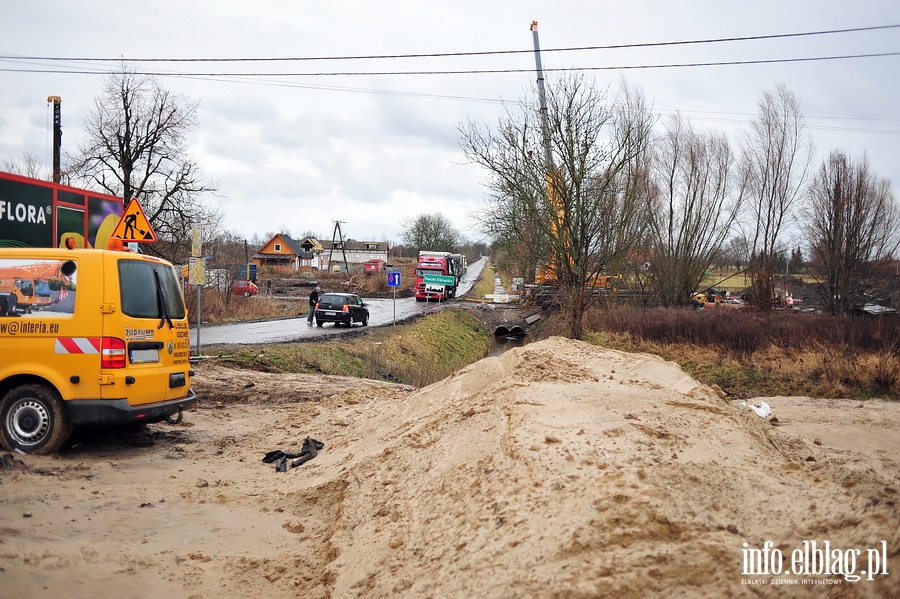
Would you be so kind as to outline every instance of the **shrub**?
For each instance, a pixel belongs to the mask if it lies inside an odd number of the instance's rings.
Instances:
[[[625,349],[655,353],[676,361],[704,382],[733,387],[732,392],[767,394],[778,388],[781,393],[798,393],[831,397],[885,395],[896,398],[900,385],[900,318],[869,319],[783,311],[766,314],[741,310],[704,310],[622,307],[608,310],[594,309],[586,315],[585,329],[594,332],[588,337],[593,341]]]

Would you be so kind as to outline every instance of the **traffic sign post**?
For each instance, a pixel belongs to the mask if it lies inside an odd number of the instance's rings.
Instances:
[[[396,290],[400,285],[400,269],[388,271],[387,275],[388,279],[388,286],[393,288],[393,326],[396,327]]]
[[[193,227],[191,233],[191,257],[189,258],[190,270],[190,283],[197,285],[197,307],[196,330],[196,350],[197,356],[201,355],[200,333],[202,319],[201,316],[201,305],[202,291],[203,287],[206,283],[206,272],[205,259],[202,254],[202,227],[198,225]]]
[[[455,277],[447,275],[437,275],[423,274],[423,282],[427,285],[434,285],[444,287],[448,285],[453,285],[455,282]],[[426,292],[425,314],[427,315],[428,311],[428,295]],[[441,298],[443,297],[443,293],[441,293]],[[437,301],[440,303],[441,299]]]

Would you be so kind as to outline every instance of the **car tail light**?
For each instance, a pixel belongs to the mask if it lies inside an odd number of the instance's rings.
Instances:
[[[342,312],[345,313],[349,313],[350,309],[349,310],[349,305],[345,304],[344,304],[342,308]]]
[[[103,337],[101,347],[101,368],[111,369],[112,368],[124,368],[126,365],[126,348],[125,343],[122,339],[110,337]]]

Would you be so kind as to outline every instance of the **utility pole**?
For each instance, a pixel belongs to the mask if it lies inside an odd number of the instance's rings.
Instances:
[[[336,240],[340,240],[340,247],[342,254],[345,268],[348,278],[350,277],[349,266],[346,255],[345,246],[340,225],[340,221],[335,221],[335,227],[333,231],[333,235],[331,247],[329,254],[328,268],[331,269],[332,258]]]
[[[54,106],[54,110],[53,155],[53,171],[52,178],[53,182],[57,184],[61,182],[60,151],[61,153],[61,138],[62,134],[61,127],[61,98],[58,96],[49,96],[47,100],[49,104],[52,102]]]

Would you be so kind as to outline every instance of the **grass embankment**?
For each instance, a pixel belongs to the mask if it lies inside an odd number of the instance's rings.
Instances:
[[[365,336],[317,342],[268,345],[237,348],[229,354],[229,360],[244,367],[273,372],[308,372],[395,381],[418,387],[433,383],[486,356],[490,346],[488,328],[465,310],[444,310],[439,313],[418,320],[412,324],[368,330]]]
[[[494,293],[494,286],[495,272],[493,266],[490,262],[487,262],[482,270],[479,279],[470,291],[468,296],[473,299],[483,299],[485,295]]]

